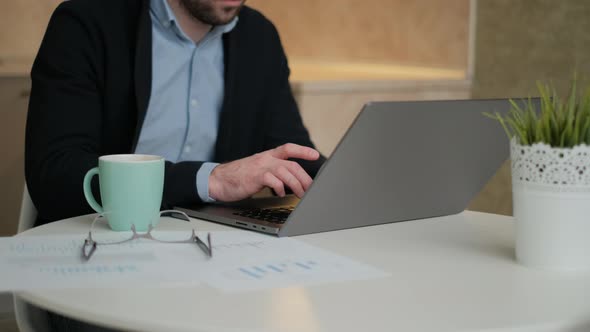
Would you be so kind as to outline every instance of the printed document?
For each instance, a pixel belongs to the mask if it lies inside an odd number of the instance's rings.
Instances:
[[[196,244],[167,244],[145,239],[119,244],[103,246],[99,245],[89,261],[82,259],[82,247],[85,236],[24,236],[0,238],[0,291],[9,291],[57,288],[168,287],[193,287],[202,282],[226,292],[247,291],[272,288],[380,278],[389,275],[378,269],[292,238],[278,238],[246,231],[218,231],[211,233],[213,252],[213,258],[208,258]],[[180,236],[169,231],[171,238]],[[206,238],[206,233],[199,233],[200,238]],[[120,232],[112,236],[121,236]]]

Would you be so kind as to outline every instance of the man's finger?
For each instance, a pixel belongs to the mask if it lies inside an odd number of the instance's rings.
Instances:
[[[285,196],[285,191],[284,187],[283,182],[270,172],[266,172],[263,176],[263,185],[273,189],[278,196],[283,197]]]
[[[291,143],[287,143],[276,148],[270,151],[273,156],[277,158],[284,159],[295,158],[307,160],[317,160],[319,157],[319,152],[316,150],[308,147],[295,144]]]
[[[285,184],[294,192],[296,196],[300,198],[304,195],[305,191],[304,191],[302,186],[298,179],[285,167],[281,166],[275,169],[274,175]]]
[[[308,174],[298,163],[291,161],[285,161],[284,163],[291,173],[298,179],[302,186],[304,191],[307,191],[311,185],[313,181],[311,177]]]

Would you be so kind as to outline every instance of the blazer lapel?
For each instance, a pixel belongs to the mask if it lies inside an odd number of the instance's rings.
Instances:
[[[131,153],[135,151],[139,136],[148,107],[151,92],[152,70],[152,26],[149,12],[150,4],[150,0],[143,1],[139,20],[135,56],[134,78],[135,84],[135,93],[137,108],[137,118]]]
[[[224,61],[224,96],[219,123],[218,135],[215,152],[215,160],[218,162],[224,162],[232,159],[230,151],[232,136],[233,115],[235,100],[235,75],[237,63],[237,32],[238,26],[230,32],[223,35]]]

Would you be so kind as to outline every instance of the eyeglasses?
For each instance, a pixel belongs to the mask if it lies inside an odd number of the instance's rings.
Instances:
[[[209,232],[207,235],[207,242],[202,241],[196,234],[195,229],[192,229],[192,233],[189,238],[177,239],[177,236],[170,237],[170,234],[165,232],[154,232],[154,228],[152,224],[149,225],[146,233],[139,233],[137,232],[134,224],[131,225],[131,231],[132,233],[129,238],[125,238],[121,240],[112,238],[98,241],[93,238],[93,230],[95,223],[105,220],[103,213],[96,216],[91,224],[90,230],[82,248],[82,257],[84,261],[88,261],[95,252],[98,246],[115,245],[130,242],[137,239],[147,239],[157,241],[163,243],[175,244],[184,243],[196,243],[210,259],[212,255],[211,236]],[[166,210],[159,213],[159,217],[166,215],[170,215],[177,219],[181,219],[190,223],[190,219],[184,212],[175,210]],[[97,237],[97,233],[95,232],[95,237]]]

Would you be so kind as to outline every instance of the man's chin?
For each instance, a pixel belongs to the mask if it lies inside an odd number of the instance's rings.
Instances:
[[[230,22],[238,15],[240,9],[239,5],[238,7],[224,7],[221,9],[221,13],[219,14],[217,18],[219,22],[223,22],[220,24],[226,24]]]

